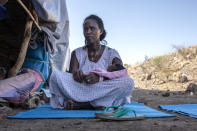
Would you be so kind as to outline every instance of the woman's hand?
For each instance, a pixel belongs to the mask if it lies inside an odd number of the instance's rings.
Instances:
[[[99,82],[99,76],[98,75],[94,73],[91,73],[85,76],[84,77],[84,81],[88,84],[94,84],[98,82]]]
[[[78,82],[82,83],[84,79],[84,75],[82,71],[80,70],[81,71],[77,71],[73,73],[73,77],[75,81],[76,80]]]

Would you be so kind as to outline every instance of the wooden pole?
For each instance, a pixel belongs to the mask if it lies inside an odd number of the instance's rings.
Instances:
[[[17,73],[21,68],[24,62],[26,55],[29,43],[31,36],[31,31],[33,22],[28,16],[27,21],[25,27],[24,35],[20,51],[19,55],[14,66],[10,69],[8,73],[8,77],[11,77],[16,75]]]
[[[39,30],[42,31],[39,25],[36,21],[31,13],[28,9],[23,3],[21,0],[17,0],[17,1],[24,9],[29,16],[33,21]]]

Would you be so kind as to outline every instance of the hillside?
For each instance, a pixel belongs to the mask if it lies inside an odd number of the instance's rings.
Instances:
[[[159,90],[180,91],[185,91],[190,83],[194,83],[197,84],[197,45],[193,45],[193,46],[186,48],[181,49],[175,48],[178,50],[175,52],[171,53],[161,56],[154,57],[147,60],[142,63],[141,63],[131,66],[125,65],[128,70],[129,75],[134,79],[135,84],[135,88],[138,88],[152,90]]]

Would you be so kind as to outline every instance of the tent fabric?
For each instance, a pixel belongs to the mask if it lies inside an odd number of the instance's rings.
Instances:
[[[50,119],[63,118],[93,118],[95,117],[95,113],[101,113],[104,111],[92,110],[58,110],[52,109],[50,105],[49,104],[45,104],[47,105],[40,106],[35,109],[30,110],[25,112],[21,112],[14,116],[8,116],[8,118],[25,119],[33,119],[31,118],[45,119],[52,118]],[[128,108],[136,110],[137,115],[144,114],[149,118],[167,117],[171,117],[176,115],[174,115],[169,114],[159,111],[158,111],[147,106],[146,107],[143,103],[139,103],[133,102],[124,106],[127,108]]]
[[[32,71],[30,72],[18,75],[17,76],[8,78],[9,79],[0,80],[0,98],[3,98],[7,100],[12,103],[22,103],[24,102],[27,97],[28,99],[29,94],[33,92],[37,89],[40,84],[42,80],[42,79],[38,73],[34,71]]]
[[[169,111],[170,111],[178,113],[189,116],[195,118],[197,118],[197,104],[180,104],[178,105],[161,105],[158,107],[164,110]]]
[[[61,1],[47,0],[32,0],[32,4],[33,3],[36,10],[40,18],[48,22],[51,22],[56,23],[60,22],[61,18]],[[54,6],[51,6],[52,5]]]
[[[59,1],[51,0],[32,0],[32,2],[37,13],[40,19],[40,23],[39,21],[42,30],[48,35],[50,42],[51,43],[54,51],[49,54],[50,56],[50,61],[52,68],[55,68],[59,70],[64,71],[67,69],[68,69],[68,62],[70,57],[69,40],[69,21],[67,9],[66,4],[66,0],[57,0]]]

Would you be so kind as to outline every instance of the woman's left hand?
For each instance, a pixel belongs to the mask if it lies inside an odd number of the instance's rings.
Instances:
[[[84,81],[88,84],[94,84],[98,82],[99,82],[99,76],[98,75],[94,73],[91,73],[85,76],[84,77]]]

